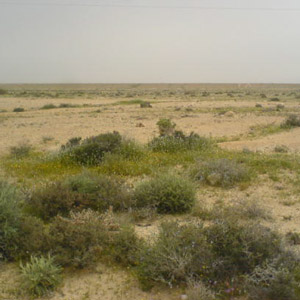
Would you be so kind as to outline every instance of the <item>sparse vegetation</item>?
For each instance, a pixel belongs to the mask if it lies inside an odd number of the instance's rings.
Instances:
[[[13,109],[13,112],[24,112],[25,110],[25,109],[21,107],[17,107]]]

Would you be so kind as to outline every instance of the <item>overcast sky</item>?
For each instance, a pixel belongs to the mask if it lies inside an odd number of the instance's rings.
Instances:
[[[300,0],[133,0],[0,0],[0,83],[97,83],[162,82],[229,83],[233,82],[284,83],[300,83]]]

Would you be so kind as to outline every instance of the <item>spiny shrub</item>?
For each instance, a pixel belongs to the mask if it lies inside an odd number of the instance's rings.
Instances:
[[[20,266],[22,275],[23,283],[23,288],[31,295],[40,297],[45,295],[51,291],[55,290],[62,280],[61,274],[62,268],[56,265],[54,261],[54,258],[50,256],[46,257],[36,257],[32,256],[29,262],[28,261],[25,265],[21,264]]]
[[[13,146],[10,148],[10,152],[11,156],[15,157],[16,158],[22,158],[28,156],[29,154],[32,150],[32,146],[29,144],[25,142],[23,143],[21,143],[17,146]]]
[[[108,243],[108,233],[100,214],[91,210],[86,210],[81,212],[75,213],[71,212],[70,217],[66,218],[58,216],[54,219],[50,226],[49,232],[51,237],[51,244],[52,252],[55,256],[58,263],[64,266],[71,266],[76,268],[80,268],[88,266],[92,264],[100,257]]]
[[[198,225],[180,225],[176,222],[168,222],[161,225],[160,231],[158,236],[153,243],[145,245],[140,252],[139,262],[137,268],[138,277],[144,288],[151,288],[155,282],[165,283],[171,286],[181,283],[186,283],[195,278],[209,278],[211,271],[210,267],[214,259],[210,244],[208,244],[204,235],[202,226]]]
[[[133,196],[135,201],[138,208],[147,207],[151,207],[157,209],[157,213],[182,213],[188,211],[193,207],[195,200],[195,188],[193,183],[186,179],[175,175],[167,174],[162,174],[150,180],[144,181],[137,185],[134,191]]]
[[[249,180],[250,176],[248,168],[232,160],[224,159],[221,159],[213,161],[199,163],[191,172],[193,178],[201,182],[214,186],[231,187],[238,183]]]
[[[188,135],[184,135],[181,131],[175,131],[174,135],[168,135],[156,137],[149,142],[148,146],[152,151],[157,152],[162,152],[173,153],[178,151],[195,150],[204,150],[210,147],[211,143],[209,139],[204,137],[200,137],[199,135],[192,132]]]
[[[0,181],[0,260],[11,259],[13,255],[17,249],[16,242],[17,241],[19,232],[21,214],[22,216],[20,205],[20,196],[15,187],[5,182]]]
[[[239,274],[244,274],[251,273],[257,265],[261,264],[268,259],[270,259],[280,254],[282,250],[280,237],[269,229],[259,224],[240,224],[234,220],[218,219],[210,226],[205,229],[205,234],[208,242],[211,246],[217,258],[214,278],[223,280]]]
[[[21,107],[17,107],[13,109],[13,112],[24,112],[25,110],[25,109]]]
[[[299,293],[297,296],[297,290],[299,290],[299,285],[296,281],[294,274],[289,269],[273,260],[261,266],[257,266],[252,273],[248,277],[247,275],[246,284],[249,294],[251,300],[259,300],[263,299],[274,300],[294,300],[299,299]]]
[[[38,189],[32,193],[32,195],[28,201],[29,208],[32,213],[46,221],[50,220],[57,215],[68,216],[71,210],[78,211],[89,208],[101,212],[106,210],[111,206],[115,211],[126,210],[133,206],[132,201],[131,194],[129,190],[122,181],[109,177],[103,175],[99,176],[86,172],[83,173],[72,176],[61,182],[51,183],[42,188]]]
[[[83,165],[95,165],[99,164],[102,160],[105,153],[113,152],[117,150],[121,146],[122,140],[121,136],[117,131],[112,133],[108,133],[102,134],[84,139],[78,146],[72,148],[69,154],[72,159],[76,162]]]
[[[296,127],[300,127],[300,116],[295,114],[290,114],[292,115],[289,115],[286,119],[281,125],[281,127],[285,128]]]

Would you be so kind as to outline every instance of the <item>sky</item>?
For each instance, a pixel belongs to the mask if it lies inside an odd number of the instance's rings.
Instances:
[[[300,83],[300,0],[0,0],[0,83]]]

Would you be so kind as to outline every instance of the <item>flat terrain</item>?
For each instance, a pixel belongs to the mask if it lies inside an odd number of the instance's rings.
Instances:
[[[116,131],[125,136],[145,144],[158,134],[157,121],[162,118],[168,118],[177,124],[177,128],[186,133],[193,131],[201,136],[210,137],[222,149],[230,151],[233,158],[236,153],[248,152],[274,158],[277,154],[281,157],[300,162],[300,127],[284,129],[279,126],[290,114],[300,114],[300,85],[148,85],[0,85],[8,94],[0,96],[0,157],[0,173],[14,181],[22,182],[11,166],[7,167],[11,147],[26,143],[32,145],[35,151],[45,153],[56,151],[72,137],[79,136],[83,138],[103,133]],[[300,173],[290,168],[276,167],[276,170],[259,170],[256,178],[245,188],[237,187],[226,189],[205,186],[198,190],[198,203],[209,208],[221,201],[229,205],[243,199],[257,202],[270,213],[273,219],[263,220],[264,224],[284,234],[290,231],[300,232]],[[145,293],[141,290],[136,279],[126,270],[100,265],[94,270],[80,272],[74,276],[70,274],[64,279],[64,286],[50,298],[67,300],[92,299],[156,300],[163,299],[170,300],[179,299],[184,290],[164,288]],[[20,299],[12,291],[18,280],[18,270],[14,264],[0,265],[0,299]],[[139,235],[146,236],[156,232],[157,226],[163,217],[159,217],[147,227],[135,226]],[[140,100],[150,102],[153,108],[140,108]],[[191,219],[195,216],[186,215],[175,218],[184,221]],[[275,151],[278,146],[283,147],[287,153],[282,154]],[[24,108],[24,112],[14,112],[14,108]],[[137,181],[135,176],[128,176],[128,181]],[[48,104],[54,105],[47,109]],[[10,288],[6,283],[11,282]]]

